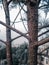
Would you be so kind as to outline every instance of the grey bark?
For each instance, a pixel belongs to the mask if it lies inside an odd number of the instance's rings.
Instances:
[[[8,40],[11,40],[11,30],[10,29],[6,27],[6,38],[7,42],[6,45],[7,43],[6,48],[7,61],[7,65],[12,65],[12,59],[11,46],[11,42]],[[7,3],[7,0],[3,0],[3,5],[5,13],[6,23],[8,25],[10,25],[10,21],[9,10]]]

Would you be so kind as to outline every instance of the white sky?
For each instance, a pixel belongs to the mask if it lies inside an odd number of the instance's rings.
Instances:
[[[13,22],[16,16],[19,11],[19,7],[15,8],[14,7],[11,11],[10,9],[10,18],[11,22]],[[6,38],[6,31],[5,33],[6,29],[6,28],[0,24],[0,39],[4,40],[5,42]],[[23,32],[24,33],[26,33],[26,30],[25,30],[23,25],[22,22],[17,23],[15,24],[15,28]],[[14,46],[18,44],[18,45],[24,43],[24,41],[28,42],[27,39],[26,39],[23,37],[22,37],[18,39],[14,41],[13,40]],[[2,10],[0,7],[0,21],[1,21],[5,22],[5,14],[2,6]],[[41,9],[39,13],[42,15],[40,15],[43,20],[45,18],[45,14]],[[12,31],[12,38],[16,37],[18,34]],[[20,21],[20,14],[16,20],[17,21],[15,22]],[[27,29],[27,22],[25,22],[25,25]],[[49,11],[47,17],[48,19],[49,17]],[[22,12],[24,13],[23,10]],[[41,32],[43,31],[42,29]],[[25,8],[26,10],[26,7]],[[24,15],[23,16],[24,18]],[[14,25],[13,26],[14,28]]]
[[[2,25],[0,23],[0,39],[1,39],[5,41],[6,39],[6,28]],[[17,8],[13,8],[10,12],[10,18],[11,22],[13,22],[16,16],[19,11],[19,8],[15,9]],[[14,41],[13,40],[14,46],[17,45],[24,43],[24,41],[28,42],[26,38],[22,37],[18,39]],[[17,23],[15,24],[15,28],[23,32],[24,33],[26,33],[26,30],[25,30],[23,25],[22,22]],[[0,7],[0,21],[6,22],[5,21],[5,14],[3,8],[1,9]],[[12,38],[16,37],[18,34],[13,31],[12,32]],[[16,20],[17,21],[15,22],[20,21],[20,14]],[[25,23],[26,29],[27,27],[27,23]],[[14,25],[13,26],[14,28]]]

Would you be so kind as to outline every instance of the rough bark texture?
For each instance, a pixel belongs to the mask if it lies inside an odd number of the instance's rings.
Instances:
[[[27,12],[28,16],[28,30],[30,39],[29,44],[29,57],[28,64],[31,65],[37,65],[37,46],[33,46],[35,41],[36,43],[38,41],[37,37],[38,39],[38,10],[37,6],[38,8],[37,4],[33,5],[32,4],[31,6],[29,1],[27,5],[28,13]]]
[[[12,65],[12,60],[11,47],[11,42],[8,41],[11,40],[11,30],[8,28],[6,28],[6,38],[7,42],[6,49],[7,61],[7,65]],[[3,5],[5,13],[6,23],[8,25],[10,25],[10,21],[9,10],[7,3],[7,0],[3,0]]]

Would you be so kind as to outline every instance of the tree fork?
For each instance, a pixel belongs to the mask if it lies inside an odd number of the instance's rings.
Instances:
[[[35,41],[36,43],[38,40],[38,6],[37,1],[35,6],[31,6],[29,2],[28,1],[27,7],[28,13],[27,11],[28,19],[28,26],[29,38],[32,40],[30,41],[29,42],[29,56],[28,60],[29,58],[28,63],[30,65],[37,65],[37,51],[38,47],[37,46],[33,46]],[[32,46],[32,47],[31,48],[31,46]]]

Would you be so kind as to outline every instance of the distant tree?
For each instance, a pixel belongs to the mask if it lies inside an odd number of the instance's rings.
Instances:
[[[14,47],[12,49],[12,60],[13,58],[12,62],[13,60],[13,65],[17,65],[21,64],[19,65],[23,64],[27,64],[28,58],[28,44],[24,43],[25,44],[20,45],[20,47],[16,47],[18,48]],[[3,48],[1,51],[0,59],[1,57],[0,61],[2,58],[2,60],[6,59],[6,48]]]

